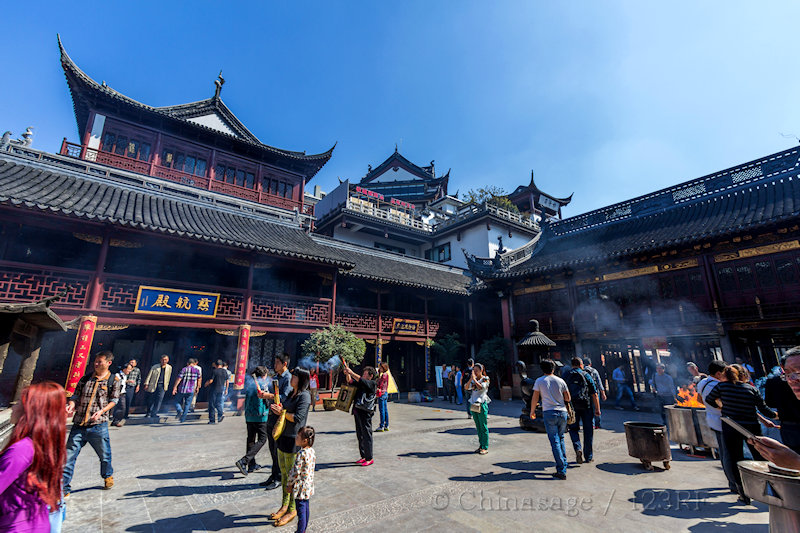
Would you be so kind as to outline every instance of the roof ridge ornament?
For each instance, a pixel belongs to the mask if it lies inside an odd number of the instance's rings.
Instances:
[[[218,100],[220,97],[223,84],[224,86],[225,80],[222,75],[222,70],[220,70],[218,77],[215,81],[214,79],[215,90],[214,99]]]

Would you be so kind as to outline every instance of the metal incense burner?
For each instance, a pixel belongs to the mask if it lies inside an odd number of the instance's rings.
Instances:
[[[800,472],[781,468],[765,461],[742,461],[737,463],[741,474],[745,494],[752,499],[769,505],[770,532],[777,533],[800,531]]]

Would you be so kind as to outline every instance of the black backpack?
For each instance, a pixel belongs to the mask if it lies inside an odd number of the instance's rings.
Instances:
[[[590,386],[586,379],[592,379],[584,372],[576,367],[566,374],[565,378],[571,398],[571,403],[575,409],[586,409],[590,407],[591,401]]]

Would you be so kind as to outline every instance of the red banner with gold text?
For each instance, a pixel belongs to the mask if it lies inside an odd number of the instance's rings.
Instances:
[[[65,389],[68,397],[73,394],[78,383],[85,373],[89,357],[97,320],[97,316],[89,315],[81,318],[67,378]]]
[[[237,359],[235,373],[234,390],[240,390],[244,388],[245,378],[247,368],[249,349],[250,332],[251,326],[246,324],[241,326],[240,325],[237,347]]]

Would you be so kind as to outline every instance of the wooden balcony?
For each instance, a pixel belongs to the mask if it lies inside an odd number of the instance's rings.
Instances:
[[[190,186],[240,198],[250,201],[277,207],[292,211],[296,210],[304,214],[314,216],[314,207],[292,199],[283,197],[261,190],[248,188],[207,177],[193,175],[174,169],[149,162],[68,142],[63,139],[60,155],[86,160],[133,172],[163,179],[184,185]]]

